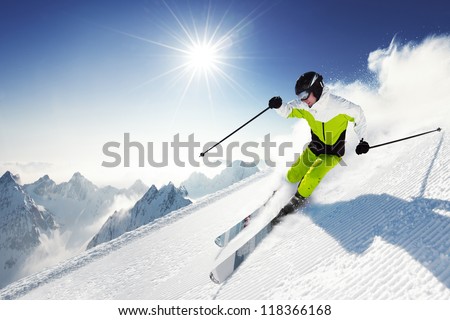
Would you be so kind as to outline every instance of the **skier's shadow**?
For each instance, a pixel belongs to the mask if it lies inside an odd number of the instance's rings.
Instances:
[[[450,215],[450,201],[435,199],[417,198],[412,201],[408,201],[386,194],[376,195],[371,194],[361,196],[353,200],[327,205],[312,205],[308,214],[315,224],[321,227],[338,241],[343,248],[352,253],[363,254],[370,246],[376,236],[389,243],[402,248],[408,252],[410,256],[427,268],[436,278],[448,288],[450,288]]]
[[[432,199],[424,197],[425,192],[430,174],[442,146],[444,136],[441,136],[434,155],[423,180],[419,196],[411,201],[404,200],[387,194],[367,194],[350,201],[336,203],[328,205],[311,205],[308,211],[310,218],[338,241],[347,251],[358,254],[362,254],[369,248],[376,236],[391,244],[406,250],[412,258],[419,262],[433,274],[441,283],[450,289],[450,200]]]

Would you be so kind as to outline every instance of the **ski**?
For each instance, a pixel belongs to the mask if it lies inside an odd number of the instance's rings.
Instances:
[[[210,273],[210,278],[214,283],[219,284],[226,280],[242,263],[254,250],[257,246],[272,230],[274,226],[280,222],[280,217],[276,216],[259,231],[250,239],[244,244],[240,247],[227,258],[216,266]]]
[[[250,221],[260,214],[262,210],[274,196],[277,191],[275,190],[270,197],[266,200],[262,206],[257,209],[226,231],[220,235],[215,238],[215,243],[220,247],[224,247],[233,239],[245,228],[249,225]]]

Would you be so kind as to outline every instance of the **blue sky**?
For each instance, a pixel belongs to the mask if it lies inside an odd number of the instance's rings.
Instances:
[[[370,53],[380,48],[387,48],[394,37],[399,43],[419,42],[428,36],[448,34],[450,30],[450,5],[445,1],[345,1],[217,1],[165,1],[147,0],[124,1],[2,1],[0,5],[0,158],[1,169],[14,166],[25,179],[33,179],[52,171],[56,180],[67,180],[76,169],[100,184],[108,182],[105,176],[116,176],[113,183],[131,176],[126,170],[100,168],[105,157],[101,147],[108,141],[122,141],[125,131],[140,143],[170,141],[177,132],[184,139],[193,132],[199,142],[218,140],[263,109],[272,95],[281,95],[286,101],[294,98],[293,86],[298,76],[305,71],[316,70],[323,74],[326,82],[372,81],[366,62]],[[239,138],[257,139],[268,133],[287,133],[290,129],[285,122],[273,115],[266,115],[240,133]],[[218,46],[209,65],[194,65],[191,44],[209,42]],[[164,174],[147,167],[136,173],[148,182]],[[101,170],[102,177],[92,176]]]

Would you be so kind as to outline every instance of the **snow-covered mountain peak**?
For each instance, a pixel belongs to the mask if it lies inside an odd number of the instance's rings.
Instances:
[[[176,188],[173,183],[168,183],[159,190],[153,185],[143,197],[142,199],[137,202],[135,206],[131,211],[132,216],[146,215],[150,219],[141,225],[147,223],[152,220],[169,212],[187,205],[192,202],[186,199],[185,200],[183,190]]]
[[[24,197],[29,198],[23,190],[19,183],[20,181],[17,176],[13,174],[8,170],[0,179],[0,216],[5,215],[6,209],[5,211],[5,206],[15,205],[20,205],[24,203],[26,204],[32,200],[31,198],[27,201],[22,201]]]
[[[0,179],[0,184],[6,184],[4,185],[11,184],[16,184],[20,185],[20,177],[17,173],[17,175],[12,174],[10,171],[6,171],[2,176]]]
[[[24,189],[28,191],[30,191],[36,195],[38,195],[41,197],[45,197],[54,191],[56,184],[48,175],[44,175],[44,176],[40,178],[36,181],[33,183],[24,185]]]
[[[7,219],[7,221],[3,220],[3,225],[7,224],[9,220],[17,220],[22,218],[20,216],[30,214],[35,215],[45,211],[47,215],[51,215],[41,206],[37,206],[35,202],[17,182],[17,177],[8,171],[0,178],[0,219]],[[32,219],[36,219],[40,217],[35,217]]]
[[[50,177],[48,176],[50,175],[45,174],[47,175],[45,175],[37,180],[37,182],[40,182],[51,181]]]
[[[158,190],[155,185],[152,185],[147,191],[144,195],[140,201],[144,199],[146,199],[150,200],[154,198],[154,197],[158,192]]]
[[[188,192],[186,188],[184,188],[186,187],[182,185],[178,188],[179,192],[185,197],[188,196]]]
[[[186,196],[187,196],[187,192],[184,186],[178,188],[171,182],[168,183],[168,184],[162,187],[159,191],[159,197],[165,197],[172,198],[172,199],[176,197],[182,198]]]
[[[161,187],[160,191],[163,191],[164,189],[164,192],[169,191],[175,190],[176,189],[175,185],[171,182],[169,182],[169,183]]]
[[[68,182],[62,183],[56,186],[56,192],[65,197],[74,199],[79,200],[85,200],[88,196],[88,195],[93,193],[97,191],[98,187],[91,182],[78,172],[76,172]]]
[[[71,178],[68,182],[74,184],[78,183],[81,184],[86,184],[93,185],[93,183],[91,182],[86,178],[79,172],[75,172]]]
[[[136,204],[133,210],[142,211],[146,211],[148,210],[147,206],[153,206],[157,202],[177,201],[178,198],[183,198],[186,195],[185,188],[180,189],[176,188],[172,182],[170,182],[163,186],[158,190],[156,186],[152,185],[140,200]],[[166,213],[167,208],[162,211]]]
[[[18,268],[32,251],[35,248],[41,243],[41,235],[45,234],[49,237],[57,226],[52,215],[42,206],[38,206],[34,201],[23,189],[17,182],[17,177],[12,174],[8,171],[0,179],[0,249],[1,253],[0,260],[0,287],[6,283],[17,277]]]
[[[127,189],[137,194],[143,194],[148,190],[148,186],[144,184],[142,180],[138,179]]]

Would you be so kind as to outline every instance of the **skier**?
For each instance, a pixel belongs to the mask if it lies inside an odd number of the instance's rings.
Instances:
[[[362,108],[353,103],[331,93],[328,87],[324,85],[322,76],[316,72],[311,71],[303,74],[298,79],[295,86],[295,93],[299,98],[284,104],[280,96],[270,98],[268,105],[271,109],[276,109],[277,113],[286,118],[302,118],[306,120],[311,130],[311,141],[308,146],[288,171],[286,177],[289,182],[299,184],[296,193],[281,210],[277,218],[293,212],[305,202],[327,173],[340,162],[345,152],[345,138],[348,122],[354,122],[354,129],[360,141],[355,150],[358,155],[369,152],[370,145],[364,140],[366,133],[366,121]]]

